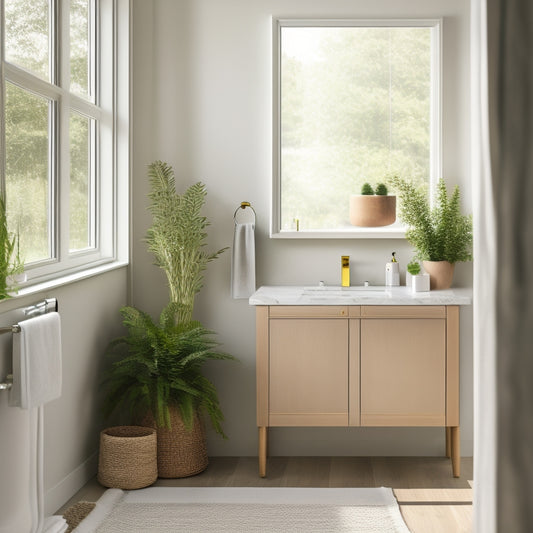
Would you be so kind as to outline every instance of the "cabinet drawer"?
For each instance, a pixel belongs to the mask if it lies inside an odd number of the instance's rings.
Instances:
[[[413,306],[361,306],[361,317],[368,318],[446,318],[446,306]]]
[[[320,306],[269,306],[269,314],[270,318],[344,318],[348,317],[348,306]]]

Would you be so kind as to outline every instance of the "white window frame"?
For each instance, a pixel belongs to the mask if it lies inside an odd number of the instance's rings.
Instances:
[[[431,29],[432,50],[431,69],[432,80],[431,107],[430,171],[429,190],[433,191],[438,180],[442,175],[441,107],[442,51],[442,19],[340,19],[281,19],[273,19],[273,172],[271,196],[270,238],[281,239],[329,239],[349,238],[376,239],[405,238],[405,227],[362,228],[354,227],[345,229],[319,230],[281,230],[281,94],[281,28],[286,27],[427,27]]]
[[[70,93],[69,0],[54,0],[57,6],[56,15],[58,34],[54,37],[57,48],[56,62],[51,68],[57,72],[53,83],[49,83],[5,61],[4,43],[2,39],[0,70],[0,152],[1,186],[5,191],[5,137],[4,106],[5,82],[13,83],[54,102],[50,119],[56,122],[50,145],[50,192],[51,208],[49,228],[53,258],[26,265],[27,281],[21,284],[21,294],[37,289],[43,284],[61,284],[73,279],[125,265],[128,261],[129,217],[130,132],[129,127],[130,105],[130,0],[95,0],[95,16],[100,20],[97,26],[95,63],[91,67],[96,79],[94,94],[87,99]],[[94,204],[95,225],[91,248],[73,252],[69,252],[69,200],[70,168],[69,123],[71,110],[98,121],[95,138],[96,168],[90,172],[96,177],[89,193]],[[0,0],[2,26],[4,22],[4,0]]]

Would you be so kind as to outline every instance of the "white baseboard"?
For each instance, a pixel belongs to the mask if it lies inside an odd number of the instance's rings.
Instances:
[[[95,475],[97,471],[97,465],[98,455],[95,451],[90,457],[53,487],[45,491],[44,499],[45,503],[45,516],[49,516],[55,513],[61,507]]]

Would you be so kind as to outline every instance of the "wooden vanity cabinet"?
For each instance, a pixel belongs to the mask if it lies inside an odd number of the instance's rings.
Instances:
[[[322,306],[257,306],[257,422],[259,429],[259,468],[261,476],[266,476],[267,428],[271,426],[446,426],[446,455],[452,458],[453,475],[459,477],[459,355],[458,344],[459,306]]]

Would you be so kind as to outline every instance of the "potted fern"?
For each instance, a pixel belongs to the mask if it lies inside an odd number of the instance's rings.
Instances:
[[[452,196],[448,196],[446,185],[442,177],[437,185],[435,206],[431,206],[427,195],[424,190],[403,179],[396,176],[389,181],[396,189],[400,199],[399,216],[408,227],[406,231],[406,239],[416,248],[418,259],[422,260],[424,269],[430,276],[430,289],[445,289],[450,287],[452,283],[455,263],[461,261],[469,261],[473,258],[471,252],[472,240],[472,216],[462,215],[460,209],[460,194],[459,187],[455,186]]]
[[[173,168],[160,160],[149,165],[150,193],[150,210],[153,220],[146,237],[148,248],[155,256],[155,264],[164,270],[168,282],[170,301],[162,312],[158,322],[154,322],[148,314],[133,307],[123,307],[121,311],[127,335],[112,342],[109,353],[116,358],[103,379],[107,390],[105,413],[109,414],[116,409],[128,407],[132,417],[142,424],[157,428],[159,476],[169,478],[184,477],[201,472],[207,465],[207,452],[201,414],[206,412],[216,431],[225,437],[221,425],[223,418],[214,385],[202,375],[203,364],[210,359],[234,359],[230,355],[217,351],[211,332],[192,319],[195,295],[202,289],[204,271],[208,263],[225,250],[210,253],[204,250],[208,220],[200,213],[206,197],[205,185],[198,183],[194,184],[181,195],[176,192]]]
[[[394,223],[396,219],[396,197],[393,195],[388,195],[388,190],[385,184],[379,183],[375,189],[368,183],[364,183],[362,187],[360,195],[352,195],[350,198],[350,223],[355,226],[368,227],[377,227],[389,225]]]
[[[116,357],[103,380],[107,390],[104,412],[107,417],[117,409],[129,410],[130,418],[144,426],[157,427],[158,441],[158,469],[160,477],[171,478],[189,476],[203,471],[207,465],[207,455],[203,428],[199,415],[203,412],[209,417],[214,428],[220,434],[225,436],[221,424],[223,418],[215,387],[202,373],[202,365],[209,360],[233,359],[230,355],[217,351],[217,344],[212,338],[212,333],[196,321],[175,323],[180,304],[170,302],[162,312],[157,324],[148,314],[133,307],[124,307],[120,310],[128,334],[113,341],[109,353]]]

